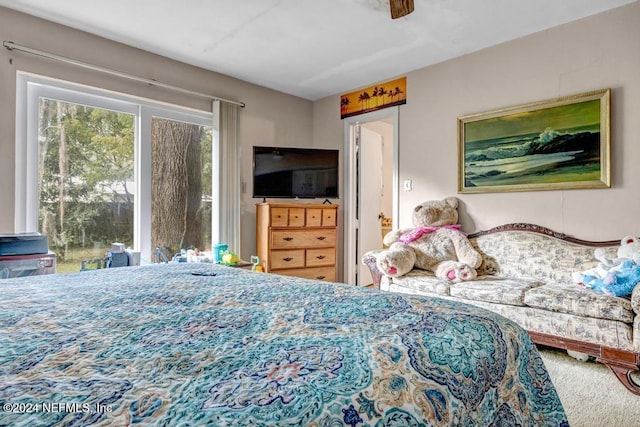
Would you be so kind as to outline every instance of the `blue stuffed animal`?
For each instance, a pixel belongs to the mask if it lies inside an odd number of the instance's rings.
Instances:
[[[618,297],[630,296],[637,283],[640,283],[640,264],[630,260],[625,260],[616,270],[608,272],[604,277],[589,282],[589,284],[585,283],[585,286],[590,288],[595,291]]]

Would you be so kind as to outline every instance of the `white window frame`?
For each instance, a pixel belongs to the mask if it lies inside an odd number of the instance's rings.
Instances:
[[[38,224],[38,146],[39,99],[43,97],[115,111],[134,115],[134,174],[136,186],[134,217],[134,249],[140,251],[143,259],[152,260],[153,250],[151,242],[151,122],[153,118],[181,121],[213,128],[213,148],[214,152],[213,177],[219,175],[220,159],[216,155],[219,151],[218,146],[218,113],[196,110],[87,86],[18,71],[17,77],[16,146],[15,208],[14,228],[16,233],[33,232],[39,231]],[[212,221],[212,236],[214,240],[219,234],[217,217],[214,210]],[[213,182],[213,207],[220,206],[216,182]]]

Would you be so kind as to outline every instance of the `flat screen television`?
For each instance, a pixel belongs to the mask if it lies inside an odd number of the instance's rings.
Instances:
[[[253,197],[258,198],[338,198],[338,184],[339,150],[322,149],[253,146]]]

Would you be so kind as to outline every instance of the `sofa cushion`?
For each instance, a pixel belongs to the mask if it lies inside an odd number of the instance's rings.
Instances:
[[[525,304],[531,307],[588,317],[614,320],[629,323],[633,323],[634,315],[630,299],[611,296],[593,291],[576,285],[568,284],[548,284],[527,291],[524,298]]]
[[[393,284],[403,286],[409,289],[413,289],[422,293],[441,295],[449,295],[450,284],[446,281],[439,279],[431,272],[418,269],[414,269],[405,275],[392,278]]]
[[[480,301],[511,305],[524,306],[524,296],[526,291],[533,288],[544,285],[540,281],[531,279],[509,278],[486,275],[484,276],[479,276],[476,280],[457,283],[450,285],[449,295],[468,300]]]

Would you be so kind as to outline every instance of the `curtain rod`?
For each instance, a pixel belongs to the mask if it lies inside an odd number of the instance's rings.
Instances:
[[[11,41],[3,41],[3,46],[8,50],[15,50],[59,61],[96,71],[147,84],[203,98],[222,101],[240,106],[245,108],[245,103],[226,99],[195,91],[159,82],[155,80],[141,77],[99,66],[79,61],[65,57],[42,51],[17,44]]]

